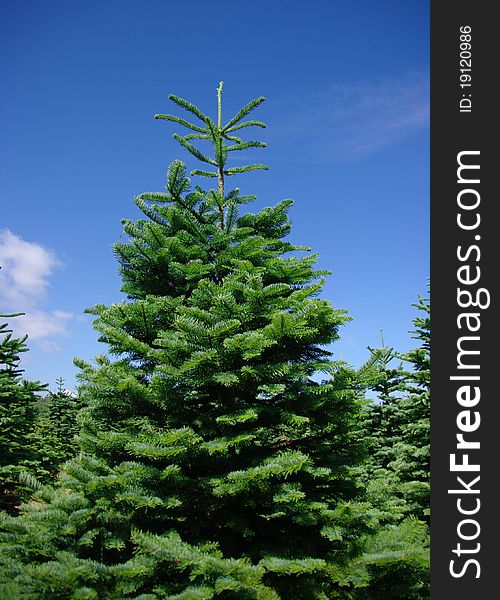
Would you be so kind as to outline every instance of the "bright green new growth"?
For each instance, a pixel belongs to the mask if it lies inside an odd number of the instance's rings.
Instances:
[[[3,532],[0,536],[0,569],[6,577],[0,596],[25,598],[173,600],[220,599],[303,600],[349,597],[351,586],[349,560],[358,552],[361,533],[369,529],[364,506],[356,502],[358,492],[351,470],[364,454],[355,426],[361,390],[354,370],[332,361],[324,346],[336,340],[347,315],[319,297],[325,272],[314,269],[316,255],[298,255],[306,249],[282,240],[290,232],[289,200],[258,212],[239,215],[240,206],[254,198],[224,189],[224,177],[263,167],[227,168],[229,152],[264,145],[259,142],[244,142],[232,133],[260,122],[242,119],[264,99],[253,100],[223,126],[220,85],[217,124],[188,102],[172,96],[171,100],[197,117],[202,126],[167,114],[159,117],[185,126],[194,133],[175,138],[196,158],[214,167],[214,172],[191,172],[217,179],[217,189],[192,188],[184,163],[173,161],[167,172],[167,193],[143,193],[134,200],[146,218],[123,222],[130,241],[114,245],[127,300],[119,304],[94,306],[95,326],[114,357],[98,356],[95,365],[77,361],[82,370],[79,396],[85,407],[80,414],[80,456],[66,464],[56,488],[40,488],[19,519],[2,516]],[[194,139],[213,141],[214,157],[206,157],[189,142]],[[328,378],[320,383],[314,376],[321,371]]]
[[[266,147],[265,142],[255,141],[244,142],[240,137],[231,134],[243,128],[254,126],[265,128],[265,123],[253,120],[241,122],[249,113],[266,99],[262,97],[256,98],[243,107],[237,114],[224,125],[222,118],[222,94],[223,82],[221,81],[217,89],[218,111],[217,125],[209,116],[204,114],[193,104],[172,94],[168,98],[200,120],[203,126],[193,124],[175,115],[159,114],[155,115],[155,119],[162,119],[175,122],[194,132],[183,136],[174,133],[174,138],[197,159],[214,167],[216,171],[192,170],[190,174],[211,178],[217,177],[218,189],[210,193],[211,199],[217,209],[219,217],[219,227],[224,228],[224,210],[227,206],[224,191],[224,184],[225,176],[231,176],[241,173],[262,169],[267,170],[267,166],[259,164],[254,164],[226,169],[229,152],[239,151],[249,148]],[[194,140],[208,140],[213,144],[214,152],[214,158],[207,157],[189,141]]]

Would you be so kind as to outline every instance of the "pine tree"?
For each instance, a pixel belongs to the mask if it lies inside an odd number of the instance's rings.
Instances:
[[[394,599],[422,600],[429,597],[429,535],[428,524],[429,512],[430,444],[429,397],[430,375],[430,309],[429,298],[420,298],[414,306],[425,314],[417,317],[412,321],[416,329],[411,332],[421,345],[404,355],[382,344],[382,348],[370,350],[372,356],[363,370],[373,378],[370,386],[377,394],[377,400],[368,405],[363,422],[363,433],[369,441],[369,458],[362,467],[362,479],[366,482],[367,498],[374,508],[374,514],[380,525],[367,539],[364,555],[353,563],[353,570],[367,583],[364,589],[360,586],[357,597],[361,600]],[[403,362],[393,367],[395,359]],[[405,362],[411,369],[402,368]]]
[[[37,468],[33,473],[39,481],[44,483],[51,482],[60,470],[63,463],[76,455],[79,451],[79,445],[76,438],[80,428],[77,419],[78,411],[82,408],[80,397],[65,390],[64,380],[60,377],[56,382],[56,390],[50,392],[39,402],[37,414],[29,442],[36,456]]]
[[[417,303],[413,305],[420,313],[413,321],[414,329],[411,336],[419,342],[419,346],[399,357],[411,367],[405,373],[406,393],[400,405],[399,439],[394,445],[394,457],[391,467],[398,475],[403,484],[407,501],[410,505],[412,514],[428,522],[430,511],[430,298],[419,296]]]
[[[371,389],[376,393],[377,401],[370,403],[365,411],[363,433],[369,441],[369,458],[364,467],[365,478],[373,490],[379,484],[384,490],[387,498],[388,482],[392,482],[394,490],[389,496],[399,496],[405,504],[403,512],[428,521],[430,503],[429,496],[430,462],[430,300],[419,296],[418,302],[412,306],[425,314],[416,316],[413,321],[415,329],[409,332],[419,341],[419,346],[403,354],[383,345],[378,349],[369,348],[371,355],[370,359],[364,367],[365,371],[374,370],[376,374]],[[394,366],[396,359],[402,362]]]
[[[361,420],[362,435],[368,445],[368,456],[359,472],[371,503],[378,509],[380,522],[396,523],[408,513],[408,507],[401,491],[401,481],[392,466],[395,457],[394,445],[401,440],[401,411],[400,404],[406,389],[406,374],[401,361],[397,362],[400,355],[391,347],[386,346],[382,334],[382,344],[380,348],[368,347],[370,358],[360,371],[360,378],[367,381],[367,387],[376,398],[367,404]]]
[[[15,514],[19,503],[29,498],[29,492],[19,479],[20,474],[26,471],[32,471],[36,466],[36,458],[29,443],[29,439],[35,422],[38,397],[36,393],[44,390],[46,386],[42,385],[37,381],[28,381],[22,378],[23,371],[20,367],[20,355],[28,350],[26,343],[27,336],[20,338],[13,337],[12,332],[7,323],[2,323],[0,327],[0,398],[0,485],[1,492],[0,509]],[[0,314],[0,318],[13,318],[24,313]]]
[[[190,183],[184,164],[176,159],[167,170],[167,193],[143,193],[134,200],[146,218],[122,221],[129,240],[115,245],[127,301],[91,309],[101,341],[107,343],[111,356],[97,356],[95,366],[78,359],[81,368],[79,393],[86,407],[81,411],[80,455],[65,465],[58,488],[38,487],[36,501],[25,505],[22,518],[4,518],[0,565],[9,578],[3,593],[26,598],[118,598],[187,600],[215,598],[303,599],[344,597],[352,586],[346,571],[350,558],[358,552],[360,536],[368,527],[352,470],[364,451],[355,425],[360,407],[360,387],[354,370],[333,362],[324,346],[338,339],[338,328],[350,318],[319,297],[327,271],[315,270],[316,255],[283,239],[290,232],[289,199],[255,213],[240,214],[241,206],[254,198],[226,188],[226,180],[237,174],[267,168],[260,164],[227,167],[231,153],[266,146],[260,141],[244,141],[238,135],[249,127],[265,127],[261,121],[244,120],[265,98],[252,100],[224,125],[221,83],[218,89],[218,114],[215,122],[187,100],[172,95],[170,99],[197,121],[193,123],[175,115],[155,116],[188,129],[188,134],[173,136],[190,154],[208,166],[190,174],[216,180],[216,188],[207,191]],[[214,154],[203,153],[195,143],[210,144]],[[325,373],[325,381],[312,377],[319,372]]]

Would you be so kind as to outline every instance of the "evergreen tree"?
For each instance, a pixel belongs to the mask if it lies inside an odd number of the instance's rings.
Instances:
[[[366,485],[368,500],[374,507],[379,526],[367,539],[364,555],[353,564],[353,569],[366,583],[366,587],[360,589],[357,598],[371,600],[378,598],[418,600],[429,598],[429,539],[428,520],[429,512],[430,444],[429,399],[430,371],[430,299],[420,297],[415,307],[425,314],[414,319],[415,330],[411,332],[421,345],[403,355],[384,345],[376,350],[370,348],[371,358],[362,370],[373,378],[370,386],[377,394],[377,400],[368,405],[363,422],[363,433],[369,441],[369,458],[360,470]],[[403,369],[403,364],[392,366],[396,359],[411,366],[409,370]]]
[[[378,484],[385,490],[385,498],[399,496],[404,503],[403,512],[428,521],[429,510],[430,448],[430,300],[419,296],[417,304],[412,305],[425,314],[416,316],[413,322],[415,329],[409,332],[419,341],[419,346],[403,355],[384,345],[378,349],[369,348],[371,356],[364,370],[376,372],[370,387],[376,394],[376,401],[368,404],[363,421],[363,433],[369,442],[369,458],[363,468],[365,480],[373,492]],[[392,482],[393,492],[387,495],[388,482]],[[399,512],[392,515],[397,519],[401,516]],[[394,360],[402,361],[394,367]]]
[[[0,398],[0,484],[1,493],[0,509],[14,514],[20,502],[29,498],[29,492],[19,479],[20,474],[25,471],[32,471],[35,467],[35,456],[29,443],[36,416],[37,397],[36,393],[44,390],[46,386],[42,385],[38,381],[34,382],[23,379],[22,375],[23,371],[20,367],[20,355],[28,350],[26,343],[27,336],[20,338],[13,337],[12,332],[7,323],[2,323],[0,327]],[[23,313],[14,314],[0,314],[0,318],[10,318],[19,316]]]
[[[406,393],[400,404],[399,438],[394,445],[394,457],[391,467],[397,474],[403,484],[407,501],[410,505],[412,514],[428,522],[430,510],[430,300],[419,296],[417,303],[413,305],[420,312],[413,321],[414,329],[411,336],[419,342],[419,346],[399,357],[411,367],[405,373]]]
[[[370,358],[360,371],[360,379],[367,381],[367,388],[375,395],[375,399],[367,404],[361,420],[362,435],[368,446],[368,457],[360,469],[360,477],[364,484],[369,500],[378,510],[378,518],[383,523],[396,523],[409,511],[401,489],[401,481],[392,466],[395,457],[394,446],[401,438],[400,428],[401,420],[400,404],[406,389],[406,375],[402,362],[396,362],[400,356],[394,349],[385,345],[382,335],[382,346],[378,348],[368,347]]]
[[[51,482],[60,470],[63,463],[76,455],[79,451],[79,445],[76,438],[80,428],[76,418],[81,406],[81,402],[78,396],[65,390],[63,378],[59,378],[56,382],[57,389],[48,393],[38,405],[37,416],[30,439],[30,443],[37,460],[37,467],[34,474],[40,482]]]
[[[175,115],[156,116],[189,129],[187,134],[173,137],[206,167],[190,173],[217,181],[214,189],[193,188],[181,161],[173,161],[167,172],[167,193],[143,193],[134,200],[146,219],[122,222],[130,241],[114,245],[127,300],[119,304],[94,306],[95,325],[112,356],[98,356],[94,366],[78,359],[81,368],[79,393],[85,406],[79,417],[81,454],[65,465],[58,488],[38,487],[36,501],[26,505],[20,519],[4,517],[0,563],[8,578],[2,594],[26,598],[134,598],[138,600],[232,598],[309,600],[343,597],[353,585],[348,575],[349,561],[358,552],[360,536],[368,528],[352,470],[364,451],[354,424],[358,418],[360,387],[354,370],[333,362],[324,347],[338,338],[338,329],[349,317],[319,297],[326,272],[314,269],[316,255],[283,239],[290,232],[289,199],[255,213],[240,214],[241,205],[254,199],[224,188],[228,177],[266,167],[256,164],[228,168],[227,161],[231,153],[266,145],[257,141],[244,141],[237,135],[248,127],[265,127],[260,121],[244,120],[265,98],[253,99],[225,124],[222,118],[222,82],[218,89],[218,113],[215,122],[188,101],[171,95],[170,99],[197,120],[193,123]],[[214,148],[211,157],[193,144],[200,141]],[[328,377],[319,383],[313,376],[320,371]]]

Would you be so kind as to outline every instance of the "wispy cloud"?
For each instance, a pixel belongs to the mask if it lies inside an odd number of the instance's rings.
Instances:
[[[50,278],[56,269],[63,266],[54,252],[34,242],[29,242],[16,235],[6,228],[0,232],[0,299],[2,303],[1,310],[7,312],[24,312],[24,315],[10,321],[17,334],[28,334],[31,341],[36,342],[44,351],[55,351],[61,349],[56,340],[69,335],[68,324],[77,317],[73,313],[57,309],[46,310],[41,307],[50,286]]]
[[[341,160],[356,160],[396,143],[417,131],[427,127],[429,122],[429,87],[428,76],[414,75],[400,79],[348,85],[332,85],[328,89],[301,91],[292,98],[278,103],[281,123],[273,126],[272,143],[275,148],[281,143],[288,145],[293,143],[299,159],[326,163]]]

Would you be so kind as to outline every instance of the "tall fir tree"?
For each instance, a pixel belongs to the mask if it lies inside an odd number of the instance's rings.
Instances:
[[[207,191],[190,183],[184,163],[176,160],[168,167],[166,193],[143,193],[134,200],[146,219],[122,222],[130,241],[114,245],[127,300],[119,304],[94,306],[95,325],[112,356],[98,356],[94,366],[78,359],[81,368],[79,393],[86,406],[81,412],[80,455],[64,467],[58,488],[40,487],[20,519],[4,517],[0,563],[8,578],[3,589],[4,596],[64,599],[118,598],[188,600],[218,598],[277,600],[324,599],[350,596],[349,561],[358,552],[360,536],[368,527],[352,471],[364,451],[355,425],[360,408],[360,388],[354,370],[333,362],[324,346],[338,339],[338,329],[349,318],[344,310],[334,309],[328,301],[318,298],[326,271],[315,270],[316,255],[283,239],[290,232],[289,199],[255,213],[240,214],[241,206],[254,198],[226,188],[228,177],[264,168],[260,163],[228,168],[227,161],[233,152],[266,146],[260,141],[244,141],[238,136],[249,127],[265,127],[261,121],[244,120],[265,98],[253,99],[226,123],[222,118],[222,82],[217,89],[218,111],[215,121],[186,100],[170,95],[171,100],[195,119],[194,123],[174,115],[155,116],[188,129],[188,134],[173,136],[192,155],[207,166],[190,174],[216,180],[216,187]],[[214,148],[210,156],[194,145],[200,141]],[[319,383],[314,375],[320,371],[327,377]]]
[[[30,491],[20,479],[20,475],[26,471],[33,472],[36,468],[36,456],[29,441],[32,433],[37,414],[37,392],[43,391],[46,386],[37,381],[29,381],[22,378],[23,371],[20,367],[21,354],[29,350],[26,343],[27,336],[20,338],[13,336],[13,332],[7,323],[1,323],[0,328],[0,416],[0,509],[15,514],[20,503],[30,497]],[[0,314],[0,318],[12,318],[22,315],[23,313]]]

